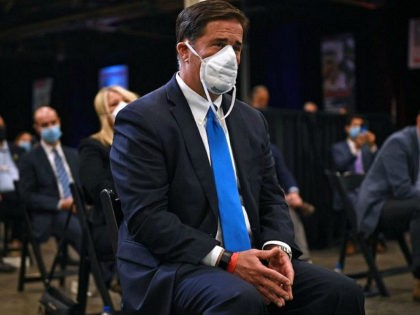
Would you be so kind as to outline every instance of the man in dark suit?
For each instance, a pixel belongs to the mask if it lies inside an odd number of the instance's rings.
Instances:
[[[367,121],[362,115],[356,114],[347,116],[345,127],[345,131],[347,135],[346,139],[333,144],[332,149],[332,156],[335,170],[341,173],[350,172],[363,174],[367,172],[373,161],[377,150],[375,134],[367,129]],[[334,190],[333,199],[333,208],[335,211],[333,214],[333,220],[331,220],[331,237],[336,235],[341,239],[345,228],[346,222],[342,202],[337,193]],[[353,242],[349,241],[346,248],[346,253],[349,255],[356,253],[356,248]]]
[[[348,117],[346,122],[345,129],[347,135],[347,139],[336,143],[332,146],[332,155],[336,170],[340,172],[347,172],[366,173],[373,161],[377,148],[375,141],[376,138],[374,134],[366,128],[366,121],[363,116],[355,114]]]
[[[241,11],[224,1],[203,1],[184,9],[177,18],[177,51],[180,70],[167,84],[134,102],[119,113],[116,120],[113,144],[111,150],[111,166],[116,189],[121,201],[124,219],[120,229],[117,262],[121,284],[124,311],[140,314],[287,314],[292,312],[302,314],[322,310],[322,314],[363,314],[363,296],[352,280],[324,269],[298,260],[300,252],[294,243],[293,229],[281,189],[277,182],[267,132],[267,125],[261,113],[226,94],[234,84],[247,20]],[[220,165],[215,155],[225,161],[228,155],[225,172],[231,174],[227,183],[222,183],[218,180],[228,174],[218,173]],[[236,219],[236,237],[230,238],[232,232],[226,224],[231,219]],[[231,184],[233,180],[234,190],[227,194],[220,188],[222,184]],[[231,208],[224,208],[226,198],[232,198]]]
[[[69,213],[74,210],[73,201],[69,187],[70,182],[78,182],[78,154],[76,150],[61,145],[60,139],[61,135],[60,119],[53,108],[46,106],[41,106],[34,113],[34,128],[41,140],[39,145],[23,156],[19,164],[20,178],[20,190],[26,206],[31,214],[32,224],[35,236],[39,242],[45,241],[52,235],[60,239],[64,237],[76,250],[80,251],[81,229],[77,218],[72,214],[67,228],[65,229],[65,223]]]
[[[11,246],[17,248],[21,245],[23,214],[23,208],[16,194],[14,182],[18,180],[19,176],[17,164],[21,155],[26,151],[6,141],[6,124],[2,116],[0,116],[0,216],[1,220],[7,221],[11,224],[12,240]],[[0,255],[0,272],[10,272],[15,270],[15,268],[3,262]]]
[[[360,231],[367,235],[372,234],[378,225],[387,230],[404,231],[409,230],[413,254],[413,274],[416,280],[413,297],[416,301],[420,301],[420,178],[419,174],[420,134],[420,112],[417,116],[417,125],[405,128],[393,134],[387,139],[378,153],[374,162],[366,176],[361,186],[356,206]]]

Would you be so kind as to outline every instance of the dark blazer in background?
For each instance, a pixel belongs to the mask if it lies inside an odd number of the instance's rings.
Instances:
[[[213,174],[205,148],[188,104],[174,77],[166,85],[132,103],[118,114],[111,154],[111,164],[116,190],[121,200],[124,219],[120,232],[118,250],[118,267],[126,309],[142,309],[143,313],[170,314],[173,286],[179,266],[197,265],[219,243],[215,238],[218,225],[218,203]],[[248,105],[237,100],[232,112],[226,120],[244,205],[248,215],[253,235],[253,246],[259,248],[268,240],[280,240],[290,245],[296,258],[300,253],[294,243],[293,227],[283,195],[275,175],[268,135],[268,128],[262,114]],[[230,96],[224,94],[222,105],[225,111],[230,104]],[[134,283],[136,287],[124,287],[125,283]]]
[[[298,187],[297,183],[294,177],[287,166],[282,153],[278,147],[272,144],[270,146],[272,151],[273,157],[275,164],[276,173],[280,184],[287,194],[291,187]]]
[[[114,259],[110,238],[104,237],[109,231],[106,225],[106,221],[100,198],[100,193],[104,188],[114,190],[114,186],[110,166],[109,154],[110,150],[110,146],[103,144],[96,139],[90,137],[82,140],[79,147],[80,177],[80,181],[85,193],[86,198],[88,202],[93,204],[94,206],[89,216],[89,219],[92,225],[92,232],[95,246],[100,259]]]
[[[39,241],[46,241],[49,237],[53,228],[54,218],[60,211],[56,208],[60,199],[58,184],[56,177],[45,152],[40,144],[22,157],[19,166],[20,180],[19,182],[21,195],[28,210],[31,211],[32,222],[35,235]],[[62,146],[63,151],[75,182],[79,185],[79,171],[78,154],[76,150],[68,147]]]
[[[332,147],[332,155],[335,167],[336,170],[343,173],[346,172],[355,172],[355,165],[356,156],[353,155],[347,142],[347,139],[334,144]],[[372,153],[369,146],[366,144],[361,147],[363,168],[366,174],[373,162],[376,152]]]
[[[419,168],[419,148],[416,127],[407,127],[393,134],[387,139],[378,153],[374,162],[366,176],[361,186],[356,206],[360,231],[368,235],[374,231],[378,223],[384,203],[388,198],[403,199],[409,199],[420,198],[420,191],[415,189],[415,184],[417,179]]]

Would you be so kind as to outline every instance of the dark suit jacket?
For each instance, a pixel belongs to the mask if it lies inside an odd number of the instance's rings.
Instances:
[[[41,145],[39,145],[23,156],[19,164],[20,179],[19,184],[20,192],[27,208],[31,213],[32,216],[34,233],[39,241],[46,241],[50,235],[51,231],[51,224],[54,214],[58,212],[57,206],[60,198],[58,184],[52,168],[45,152]],[[63,151],[75,182],[79,183],[78,176],[79,172],[78,157],[77,151],[69,147],[62,146]]]
[[[110,162],[109,157],[110,147],[103,144],[99,141],[91,137],[81,140],[79,150],[80,174],[80,180],[86,194],[88,201],[94,204],[94,209],[90,217],[90,221],[95,225],[105,224],[106,222],[100,199],[100,193],[104,188],[114,190],[114,186],[110,166]]]
[[[348,144],[346,140],[334,144],[332,147],[332,155],[336,170],[340,172],[354,172],[355,168],[354,165],[356,158],[351,152]],[[363,145],[361,149],[362,155],[362,161],[365,174],[369,169],[375,157],[375,153],[372,153],[368,145]]]
[[[141,309],[145,314],[149,307],[159,314],[170,314],[170,302],[176,270],[183,263],[197,265],[219,243],[215,238],[218,222],[218,203],[212,170],[200,135],[186,100],[174,78],[166,85],[132,103],[119,113],[115,127],[114,140],[111,150],[111,167],[117,192],[121,200],[125,223],[120,229],[118,256],[119,274],[124,294],[124,306],[128,309]],[[261,113],[240,101],[236,101],[233,110],[226,121],[228,128],[244,205],[249,218],[255,247],[260,248],[264,242],[271,240],[281,240],[291,245],[295,256],[300,255],[294,242],[293,228],[282,192],[277,182],[269,141],[267,124]],[[230,96],[224,95],[222,104],[225,110],[230,103]]]
[[[94,205],[89,217],[92,227],[91,231],[96,251],[100,260],[115,260],[110,239],[103,236],[108,234],[109,230],[106,224],[105,216],[100,199],[100,193],[104,188],[115,190],[111,173],[109,155],[110,147],[91,137],[81,140],[79,149],[80,171],[80,180],[84,190],[87,202]]]
[[[401,199],[405,199],[420,198],[420,191],[415,188],[419,167],[419,148],[416,127],[407,127],[391,135],[386,141],[378,153],[372,166],[366,176],[361,186],[356,206],[360,231],[368,235],[374,231],[378,223],[383,205],[386,199],[390,198]]]
[[[287,166],[282,153],[278,147],[272,144],[271,143],[271,148],[273,156],[275,163],[275,167],[277,176],[279,183],[286,193],[288,193],[289,189],[292,187],[298,187],[296,181],[294,177]]]

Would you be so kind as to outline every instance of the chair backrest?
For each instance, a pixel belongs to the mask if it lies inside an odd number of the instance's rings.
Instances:
[[[109,228],[110,234],[112,241],[112,247],[115,255],[117,250],[118,236],[118,232],[119,226],[122,221],[123,217],[120,201],[116,193],[111,190],[107,189],[103,189],[100,194],[101,203],[104,211],[107,224]]]
[[[331,186],[337,191],[340,198],[343,204],[343,207],[346,212],[347,219],[350,227],[351,231],[357,233],[357,217],[355,209],[355,204],[360,186],[364,178],[364,174],[348,173],[341,174],[338,172],[334,172],[326,169],[325,173],[327,176]]]

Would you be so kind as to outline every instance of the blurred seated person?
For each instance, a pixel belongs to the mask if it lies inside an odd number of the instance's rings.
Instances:
[[[113,139],[114,123],[117,113],[129,103],[138,98],[137,95],[119,86],[110,86],[112,87],[102,88],[97,94],[94,101],[94,107],[100,121],[101,128],[100,131],[82,140],[79,148],[80,168],[80,179],[88,200],[94,204],[93,210],[89,217],[92,230],[92,235],[106,284],[110,287],[115,270],[115,258],[112,250],[110,238],[104,237],[109,234],[104,213],[102,207],[100,199],[100,192],[104,189],[111,189],[115,191],[110,167],[109,154]]]
[[[300,260],[310,261],[310,254],[305,231],[304,226],[297,212],[304,216],[311,215],[315,210],[314,206],[303,201],[300,195],[296,180],[288,168],[285,162],[282,154],[279,148],[275,145],[271,145],[272,154],[274,159],[276,172],[279,183],[285,192],[285,199],[289,207],[289,212],[294,225],[295,235],[295,241],[302,253]]]
[[[19,180],[18,162],[20,158],[25,152],[24,150],[7,141],[6,138],[6,124],[2,116],[0,116],[0,219],[9,222],[11,229],[11,240],[10,249],[20,249],[23,232],[23,206],[20,201],[16,192],[15,185],[15,181]]]
[[[269,92],[267,87],[263,85],[256,85],[252,90],[251,95],[251,99],[250,104],[255,108],[261,111],[264,111],[268,106],[270,97]]]
[[[416,118],[416,126],[410,126],[394,133],[385,141],[378,153],[375,160],[361,185],[356,206],[359,230],[366,236],[372,235],[379,226],[384,231],[409,231],[412,248],[412,270],[415,280],[413,296],[414,301],[420,302],[420,169],[419,165],[420,139],[420,110]]]
[[[31,150],[33,143],[33,135],[30,133],[26,131],[21,131],[16,137],[14,142],[16,146],[17,146],[23,149],[27,152]]]
[[[366,173],[373,162],[377,149],[375,141],[375,134],[367,129],[367,120],[361,115],[355,114],[348,117],[344,128],[347,136],[346,139],[333,144],[332,149],[332,156],[335,170],[344,173],[348,172],[364,174]],[[333,207],[336,212],[334,215],[336,216],[335,220],[337,224],[334,224],[335,232],[334,234],[339,234],[339,238],[341,238],[346,224],[345,220],[346,216],[342,210],[342,203],[337,193],[334,193],[333,198]],[[356,246],[351,242],[349,242],[346,249],[346,253],[350,255],[356,253]],[[378,250],[383,251],[383,248]]]
[[[375,134],[367,129],[367,121],[363,116],[355,114],[348,117],[345,126],[345,131],[347,135],[346,139],[332,145],[332,155],[334,164],[336,170],[342,173],[347,172],[362,173],[366,173],[374,159],[377,148],[375,141],[376,139]]]
[[[47,241],[51,235],[59,239],[63,238],[80,253],[82,232],[78,219],[74,213],[75,210],[69,184],[73,182],[79,183],[79,163],[77,151],[72,148],[62,145],[60,139],[62,135],[61,128],[61,122],[56,110],[48,106],[42,106],[37,108],[33,114],[34,128],[41,140],[40,145],[35,147],[30,151],[22,156],[19,165],[20,180],[19,184],[20,192],[27,209],[31,216],[33,232],[35,239],[40,242]],[[70,219],[66,230],[65,225],[70,214]]]
[[[307,103],[306,101],[303,107],[303,111],[309,113],[316,113],[318,112],[318,108],[317,104],[311,101],[308,101]]]
[[[290,207],[289,209],[290,214],[295,230],[295,242],[303,253],[300,259],[308,261],[310,260],[310,255],[305,232],[304,227],[295,209],[303,209],[311,211],[311,207],[305,207],[298,190],[296,182],[286,165],[280,149],[273,144],[271,144],[272,153],[276,164],[276,171],[279,183],[285,189],[286,201]],[[251,106],[261,111],[265,111],[267,109],[269,100],[269,90],[263,85],[257,85],[252,89],[251,98]]]

